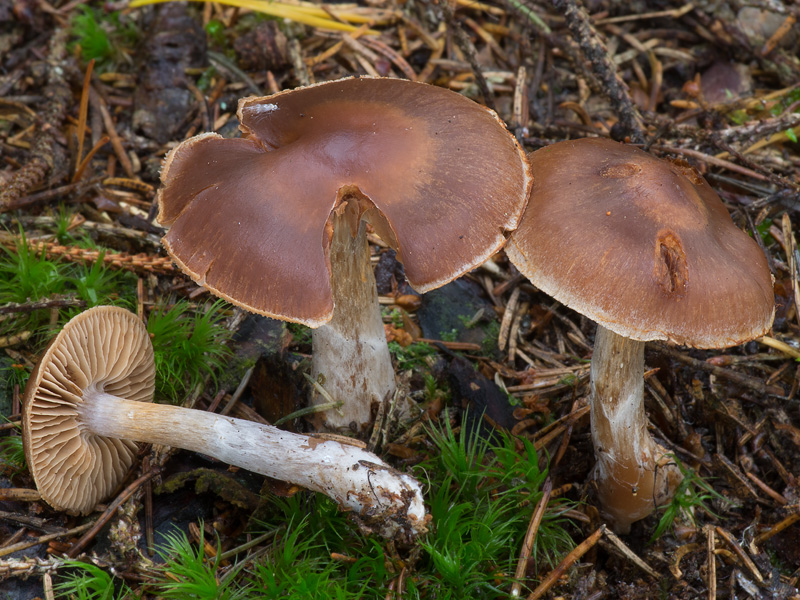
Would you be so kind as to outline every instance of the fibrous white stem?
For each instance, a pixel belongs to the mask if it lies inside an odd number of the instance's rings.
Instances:
[[[99,391],[87,391],[80,409],[80,421],[85,433],[140,442],[166,445],[202,453],[239,467],[326,494],[345,508],[356,512],[364,522],[386,537],[414,536],[425,531],[426,519],[421,488],[413,478],[390,467],[373,454],[355,446],[283,431],[274,427],[187,408],[125,400]]]
[[[339,409],[325,411],[324,420],[326,428],[360,433],[371,421],[371,404],[384,402],[392,396],[396,388],[394,372],[383,326],[364,222],[360,222],[355,236],[343,218],[336,218],[330,252],[331,275],[335,311],[330,322],[312,331],[312,374],[333,399],[343,403]],[[315,405],[328,402],[327,398],[317,395],[312,400]]]
[[[648,432],[643,400],[644,380],[644,343],[619,336],[598,324],[591,367],[592,394],[591,409],[591,428],[597,462],[594,473],[602,508],[618,533],[627,533],[632,523],[647,516],[658,506],[668,501],[672,497],[681,477],[679,471],[666,455],[664,449],[655,443]]]

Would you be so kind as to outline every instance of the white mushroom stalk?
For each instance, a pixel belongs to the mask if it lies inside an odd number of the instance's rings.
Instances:
[[[332,399],[349,399],[336,409],[327,411],[324,416],[326,426],[334,430],[359,431],[362,424],[371,422],[372,407],[391,398],[396,388],[394,371],[386,339],[366,235],[365,223],[361,220],[354,233],[344,217],[335,217],[330,252],[332,294],[335,307],[331,320],[312,331],[312,374]],[[317,405],[326,403],[329,399],[320,394],[312,396],[312,402]]]
[[[193,409],[125,400],[96,390],[87,390],[78,409],[78,422],[83,434],[165,445],[202,453],[232,465],[325,494],[346,510],[352,511],[384,537],[415,536],[425,531],[426,520],[421,488],[413,478],[390,467],[373,454],[358,447],[336,441],[287,432],[274,427]]]
[[[88,310],[71,319],[53,340],[29,379],[24,395],[23,438],[27,461],[42,497],[55,508],[75,514],[87,514],[114,492],[136,460],[137,442],[165,445],[203,453],[221,461],[328,495],[344,509],[352,512],[366,529],[388,537],[410,539],[424,532],[427,521],[421,488],[413,478],[394,469],[360,447],[328,439],[285,432],[274,427],[197,410],[167,405],[152,404],[155,374],[153,348],[144,324],[135,314],[121,308],[104,306]]]
[[[625,338],[598,324],[591,366],[591,431],[597,461],[594,473],[600,504],[618,532],[628,533],[632,523],[645,517],[671,498],[681,479],[680,472],[665,450],[653,440],[648,431],[643,399],[644,381],[644,342]]]

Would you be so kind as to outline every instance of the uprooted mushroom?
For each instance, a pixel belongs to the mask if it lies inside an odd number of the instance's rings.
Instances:
[[[681,475],[665,450],[649,436],[643,402],[645,341],[662,340],[698,348],[721,348],[739,344],[766,334],[775,315],[771,275],[763,252],[750,237],[736,227],[721,200],[701,176],[688,166],[660,160],[636,148],[596,138],[561,142],[537,151],[530,156],[535,180],[527,212],[506,248],[509,258],[535,286],[598,324],[591,369],[591,427],[597,462],[594,474],[601,506],[618,531],[627,532],[632,524],[672,497]]]
[[[366,222],[396,251],[410,283],[419,293],[434,289],[476,267],[497,251],[517,224],[527,201],[531,179],[525,155],[495,113],[453,92],[430,85],[395,79],[356,78],[327,82],[266,97],[241,99],[238,112],[243,138],[227,140],[212,132],[189,139],[172,150],[165,161],[158,195],[159,221],[170,228],[163,241],[176,263],[200,285],[251,312],[312,326],[313,375],[341,409],[326,412],[324,418],[327,428],[361,433],[371,420],[371,407],[392,397],[396,383],[380,314],[366,234]]]
[[[54,507],[75,514],[86,514],[114,491],[134,462],[137,450],[136,442],[155,443],[199,452],[236,466],[324,493],[358,516],[361,523],[387,537],[413,537],[424,531],[427,521],[420,486],[412,477],[396,470],[360,447],[322,438],[291,433],[269,426],[197,410],[153,403],[155,371],[152,346],[146,327],[136,315],[118,307],[102,306],[85,311],[69,321],[52,342],[32,373],[25,391],[23,411],[23,439],[27,461],[42,497]]]

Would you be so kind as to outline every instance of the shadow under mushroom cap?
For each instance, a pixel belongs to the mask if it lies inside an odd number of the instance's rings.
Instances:
[[[389,243],[396,245],[410,283],[420,291],[433,289],[477,266],[503,245],[508,231],[515,229],[526,202],[531,179],[524,153],[493,112],[449,90],[403,80],[358,78],[328,82],[267,97],[242,99],[239,109],[243,139],[224,139],[212,133],[191,138],[174,149],[165,162],[159,194],[159,222],[171,227],[163,242],[174,259],[193,279],[224,298],[257,313],[316,326],[330,319],[333,308],[329,275],[330,215],[347,197],[355,197]]]

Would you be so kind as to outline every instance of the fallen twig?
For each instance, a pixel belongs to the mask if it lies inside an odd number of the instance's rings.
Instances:
[[[538,503],[532,515],[531,520],[524,539],[511,590],[512,597],[518,597],[520,594],[521,587],[527,564],[532,552],[534,542],[544,513],[551,496],[552,490],[552,480],[548,477],[542,487],[542,497]]]
[[[66,536],[72,536],[83,532],[90,528],[93,524],[87,523],[66,531],[44,535],[32,541],[18,543],[0,548],[0,557],[8,555],[44,543]]]
[[[696,368],[709,372],[717,376],[728,380],[748,388],[761,394],[768,395],[783,396],[785,392],[781,387],[765,384],[762,380],[711,364],[705,361],[693,358],[666,346],[661,344],[655,344],[650,347],[658,352],[672,358]]]
[[[578,560],[597,543],[606,530],[606,525],[601,525],[597,530],[568,554],[561,562],[537,587],[528,597],[527,600],[536,600],[541,597],[557,582],[570,566]]]
[[[605,538],[611,543],[609,545],[616,549],[619,553],[653,578],[656,579],[660,579],[661,575],[651,567],[635,553],[617,536],[611,530],[606,530],[604,533]]]
[[[625,135],[629,136],[634,143],[644,143],[645,138],[641,116],[631,98],[627,86],[618,75],[616,66],[609,56],[608,51],[591,22],[583,7],[579,5],[577,0],[553,0],[553,4],[565,17],[567,25],[577,40],[583,53],[592,65],[595,74],[610,101]]]
[[[106,509],[98,519],[92,524],[90,529],[74,544],[66,554],[67,558],[75,558],[108,522],[113,516],[121,505],[134,493],[138,490],[141,485],[155,476],[161,473],[160,469],[152,468],[130,484],[119,495]]]

